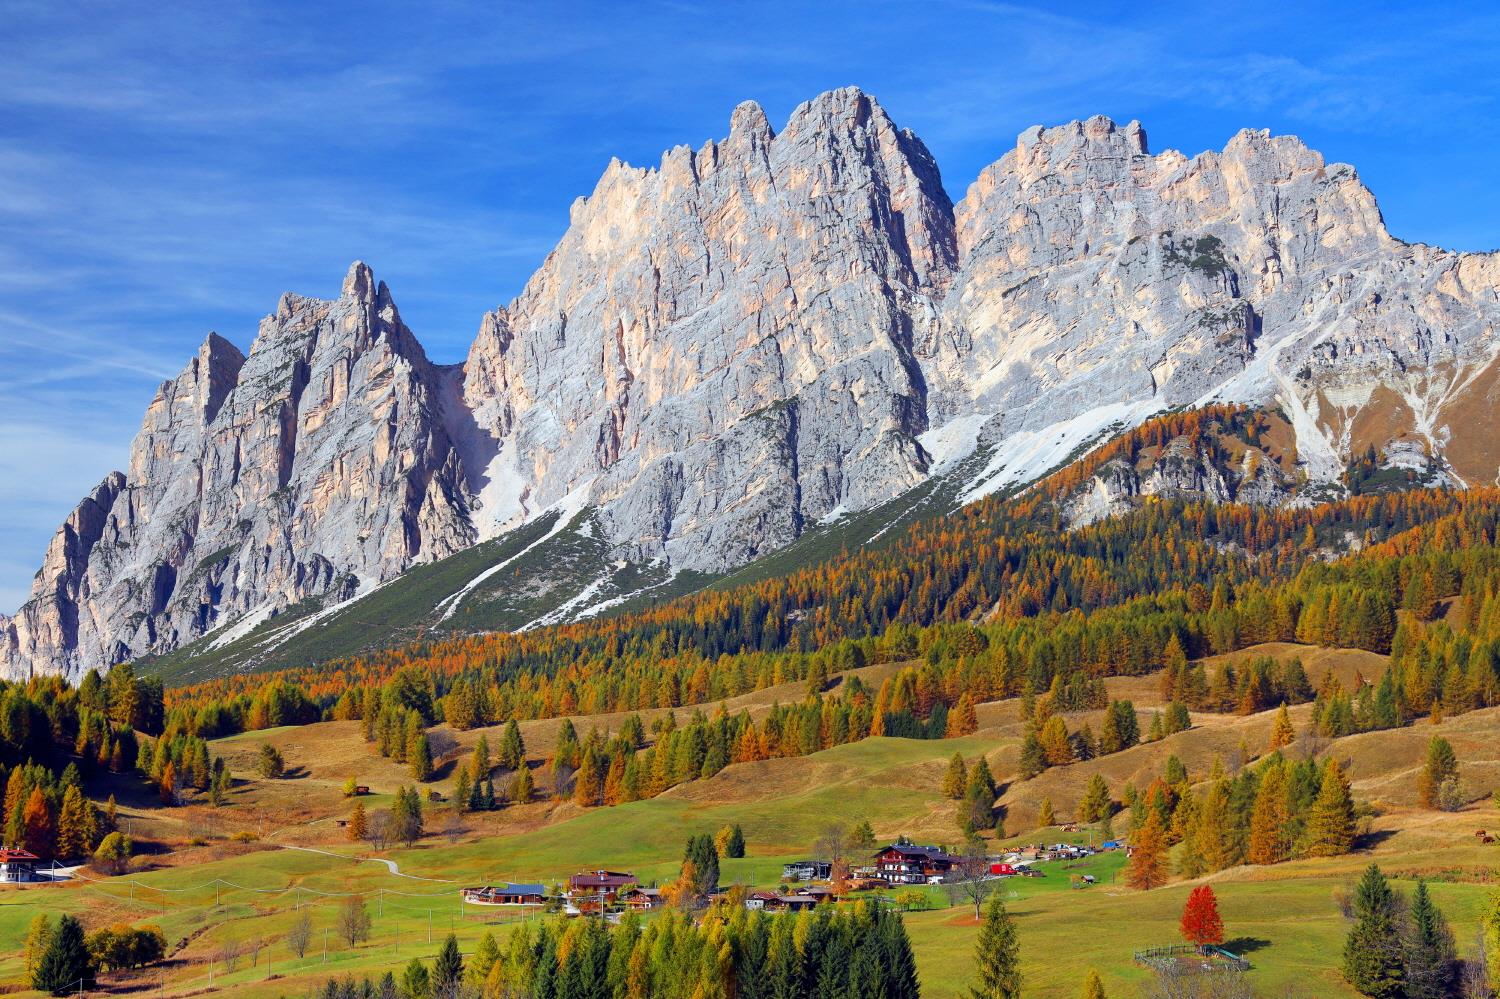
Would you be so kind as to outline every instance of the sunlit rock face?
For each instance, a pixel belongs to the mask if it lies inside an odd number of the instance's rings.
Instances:
[[[864,92],[845,88],[801,105],[778,134],[755,103],[735,108],[724,140],[670,150],[654,169],[611,162],[591,194],[572,205],[569,229],[514,301],[485,315],[463,366],[433,366],[368,267],[354,264],[336,301],[285,295],[245,354],[214,334],[151,402],[125,472],[111,472],[59,528],[25,606],[0,622],[0,667],[7,676],[81,671],[176,647],[227,626],[241,629],[308,598],[352,599],[423,561],[439,559],[555,508],[593,507],[612,558],[664,562],[673,570],[722,571],[779,549],[818,523],[895,498],[979,448],[965,496],[1030,480],[1092,440],[1169,408],[1223,399],[1276,407],[1295,433],[1298,479],[1337,486],[1351,454],[1373,444],[1388,462],[1456,483],[1491,483],[1500,469],[1500,436],[1493,432],[1500,258],[1407,244],[1387,234],[1374,199],[1350,166],[1328,163],[1295,138],[1244,130],[1220,152],[1151,154],[1143,127],[1100,118],[1028,131],[952,205],[930,152]],[[1108,515],[1140,494],[1286,502],[1294,478],[1261,464],[1227,476],[1180,453],[1149,469],[1108,468],[1074,503],[1078,520]]]
[[[335,302],[285,295],[274,314],[264,320],[248,355],[212,334],[178,377],[159,387],[132,447],[128,473],[113,472],[69,517],[50,546],[29,601],[5,627],[4,670],[11,676],[60,671],[71,675],[151,652],[168,651],[225,622],[269,605],[285,607],[310,596],[375,585],[419,561],[456,552],[473,541],[462,471],[441,419],[442,371],[430,363],[368,266],[355,264]]]

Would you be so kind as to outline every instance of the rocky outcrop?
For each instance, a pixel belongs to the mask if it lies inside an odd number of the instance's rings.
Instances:
[[[1172,407],[1229,399],[1281,411],[1297,471],[1252,460],[1237,469],[1166,451],[1141,464],[1102,469],[1072,509],[1077,521],[1105,515],[1145,494],[1283,502],[1297,480],[1337,485],[1351,454],[1368,446],[1457,482],[1490,481],[1500,469],[1500,449],[1486,418],[1499,395],[1500,256],[1448,252],[1393,239],[1352,167],[1327,163],[1296,139],[1245,130],[1220,152],[1151,154],[1144,129],[1099,118],[1029,131],[952,206],[928,150],[866,94],[846,88],[801,105],[778,134],[754,103],[734,109],[726,139],[672,150],[649,170],[612,162],[591,194],[573,204],[567,233],[514,301],[484,316],[464,366],[434,367],[366,266],[355,264],[337,301],[285,296],[246,355],[215,335],[151,403],[126,472],[111,474],[58,531],[27,605],[0,625],[0,665],[7,675],[84,669],[175,647],[216,630],[238,634],[270,614],[361,594],[418,562],[443,557],[550,510],[588,507],[611,557],[713,573],[781,548],[817,523],[892,499],[934,473],[978,469],[967,496],[1030,480],[1100,436]]]
[[[248,357],[218,335],[210,335],[183,373],[159,387],[133,445],[128,473],[113,473],[76,509],[53,540],[28,602],[4,627],[4,671],[18,677],[33,669],[76,673],[147,653],[167,651],[249,613],[264,615],[310,598],[353,594],[400,573],[415,562],[451,554],[473,542],[462,468],[442,418],[442,376],[401,321],[388,291],[361,262],[351,267],[339,300],[323,301],[288,294],[263,322]]]
[[[1100,463],[1085,485],[1060,498],[1060,508],[1069,527],[1077,527],[1129,511],[1143,498],[1178,499],[1195,502],[1236,502],[1259,506],[1278,506],[1298,497],[1298,480],[1283,467],[1292,461],[1261,441],[1203,440],[1184,435],[1134,454],[1115,456]]]

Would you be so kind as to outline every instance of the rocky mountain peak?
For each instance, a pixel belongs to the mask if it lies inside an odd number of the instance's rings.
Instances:
[[[215,332],[210,332],[189,367],[179,378],[179,382],[185,377],[201,379],[204,385],[202,396],[202,420],[204,424],[211,423],[217,414],[224,400],[235,385],[240,371],[246,359],[244,353],[235,345]]]
[[[747,143],[755,146],[762,147],[775,137],[766,112],[758,102],[750,100],[738,104],[730,116],[729,138],[725,141],[730,144],[739,143]]]
[[[36,666],[70,672],[236,634],[292,605],[354,598],[421,562],[442,558],[554,510],[558,529],[581,513],[602,560],[655,573],[722,572],[784,547],[821,523],[881,506],[938,474],[966,477],[953,496],[970,497],[1029,481],[1093,442],[1168,408],[1221,400],[1274,409],[1288,467],[1271,470],[1257,457],[1231,474],[1168,449],[1147,464],[1105,470],[1081,501],[1093,517],[1140,493],[1281,500],[1294,478],[1338,490],[1351,448],[1373,445],[1392,463],[1420,464],[1423,481],[1490,482],[1500,463],[1486,420],[1500,369],[1500,258],[1403,244],[1386,235],[1377,204],[1351,167],[1328,163],[1295,138],[1246,129],[1216,152],[1151,154],[1144,127],[1099,116],[1027,131],[952,204],[930,151],[865,92],[851,86],[798,105],[779,132],[753,101],[734,108],[724,139],[670,149],[653,168],[612,161],[588,197],[573,202],[566,233],[512,302],[484,316],[463,368],[434,367],[369,266],[356,260],[334,300],[285,294],[245,354],[212,334],[180,375],[157,390],[133,446],[128,473],[110,476],[59,529],[29,601],[14,619],[0,619],[0,667],[16,676]],[[577,592],[572,613],[588,604],[591,582]]]
[[[1063,125],[1049,127],[1037,125],[1023,131],[1017,139],[1017,154],[1042,154],[1052,161],[1062,161],[1075,157],[1142,156],[1149,155],[1146,132],[1140,122],[1133,120],[1122,127],[1105,115],[1096,115],[1084,120],[1075,120]]]
[[[376,294],[376,286],[372,269],[365,262],[357,260],[350,265],[342,284],[341,297],[368,304],[373,301]]]

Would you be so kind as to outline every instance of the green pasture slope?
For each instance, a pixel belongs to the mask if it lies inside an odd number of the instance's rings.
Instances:
[[[745,830],[751,856],[722,863],[723,882],[774,886],[785,861],[803,856],[828,821],[869,819],[882,838],[908,830],[952,829],[952,804],[937,798],[935,776],[955,749],[969,757],[1007,747],[1001,739],[973,737],[929,742],[875,738],[795,760],[740,765],[715,778],[645,802],[592,810],[529,831],[454,843],[433,835],[414,848],[387,851],[405,876],[398,876],[351,844],[327,847],[327,853],[224,843],[198,849],[183,865],[104,882],[0,891],[0,983],[19,982],[25,926],[37,911],[87,913],[91,921],[158,922],[172,942],[190,941],[165,971],[165,996],[206,990],[212,964],[215,987],[252,997],[300,996],[330,975],[377,975],[419,956],[430,959],[450,929],[468,952],[487,928],[504,935],[513,923],[484,927],[473,909],[461,914],[456,888],[506,879],[558,882],[574,871],[603,867],[633,871],[646,883],[675,876],[686,836],[738,821]],[[1178,918],[1189,887],[1179,884],[1145,894],[1127,891],[1116,880],[1124,858],[1117,853],[1098,856],[1072,868],[1052,863],[1043,879],[1009,879],[1000,886],[1018,923],[1027,997],[1075,996],[1090,968],[1099,969],[1110,995],[1134,995],[1145,973],[1130,963],[1134,949],[1176,942]],[[1250,981],[1262,995],[1352,996],[1337,974],[1338,957],[1347,928],[1333,898],[1372,858],[1356,856],[1224,872],[1214,879],[1231,942],[1254,964]],[[969,983],[976,929],[971,906],[951,906],[942,889],[929,888],[930,909],[906,915],[925,995],[934,999],[958,997]],[[1433,896],[1453,923],[1461,954],[1471,949],[1479,912],[1491,884],[1437,882]],[[1474,844],[1379,856],[1387,870],[1474,869],[1485,854]],[[336,921],[341,894],[362,892],[375,916],[372,940],[350,949],[337,936]],[[314,936],[307,956],[294,960],[282,941],[301,904],[310,907]],[[226,972],[221,951],[256,937],[269,941],[254,968],[245,957]],[[1068,887],[1071,874],[1093,873],[1100,884],[1080,890]]]

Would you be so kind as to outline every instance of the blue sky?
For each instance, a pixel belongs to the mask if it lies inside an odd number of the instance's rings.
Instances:
[[[333,295],[350,260],[364,258],[391,287],[404,316],[439,362],[461,360],[483,311],[512,298],[564,229],[569,202],[589,191],[611,156],[647,165],[669,146],[723,136],[736,103],[758,99],[778,126],[795,105],[830,87],[859,84],[931,147],[954,198],[1028,126],[1101,114],[1144,122],[1154,149],[1217,149],[1242,126],[1299,134],[1330,158],[1356,164],[1398,236],[1467,250],[1500,247],[1500,12],[1490,5],[1358,4],[1131,5],[963,3],[689,4],[133,4],[0,1],[0,408],[0,611],[21,603],[48,539],[76,500],[124,459],[154,385],[177,372],[210,328],[245,347],[283,290]]]

